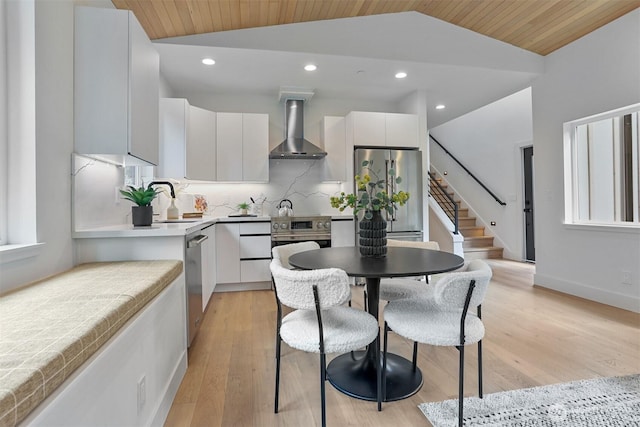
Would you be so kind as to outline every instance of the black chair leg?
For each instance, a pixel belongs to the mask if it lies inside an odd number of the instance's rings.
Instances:
[[[458,422],[459,427],[463,427],[463,410],[464,388],[464,345],[458,347],[459,353],[459,395],[458,410],[459,424]]]
[[[279,334],[278,333],[276,340],[276,361],[275,384],[275,396],[274,409],[274,413],[278,413],[279,401],[279,391],[280,363],[281,341]]]
[[[387,350],[388,332],[389,328],[385,320],[384,325],[384,341],[383,350],[382,373],[382,379],[381,377],[382,387],[381,400],[386,400],[386,372]]]
[[[479,397],[483,399],[483,392],[482,361],[482,342],[481,339],[478,343],[478,370],[479,392]]]
[[[414,341],[413,348],[413,356],[412,361],[413,367],[412,365],[413,371],[414,372],[416,372],[417,366],[417,358],[418,346],[418,342],[416,341]]]
[[[321,409],[322,423],[322,427],[326,427],[326,406],[325,391],[326,369],[326,356],[323,352],[320,355],[320,363],[321,373],[320,377],[321,395]]]
[[[377,383],[377,401],[378,411],[381,411],[382,401],[382,372],[380,360],[378,360],[376,365]],[[380,355],[380,330],[376,339],[376,354]]]

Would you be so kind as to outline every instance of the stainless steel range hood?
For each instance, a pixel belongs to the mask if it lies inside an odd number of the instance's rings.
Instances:
[[[285,102],[285,119],[286,139],[270,152],[269,158],[276,159],[320,159],[326,156],[327,153],[304,138],[304,124],[303,120],[304,106],[304,100],[298,99],[287,99]]]

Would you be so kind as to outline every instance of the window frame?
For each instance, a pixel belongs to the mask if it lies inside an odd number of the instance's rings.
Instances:
[[[8,55],[7,32],[7,19],[6,2],[2,1],[0,4],[0,23],[2,23],[0,33],[0,246],[8,245],[8,138],[8,95],[7,90],[8,84],[7,79]]]
[[[636,208],[634,212],[634,221],[622,221],[618,220],[608,221],[585,220],[579,218],[579,192],[576,184],[580,181],[577,151],[578,136],[577,138],[578,127],[592,123],[631,114],[636,114],[636,125],[640,128],[640,102],[610,111],[563,123],[564,186],[565,217],[564,225],[581,226],[612,227],[625,229],[632,228],[640,228],[640,216],[638,195],[634,192],[633,199]],[[640,149],[637,149],[632,160],[635,167],[633,174],[636,185],[640,187]],[[640,139],[640,135],[636,132],[635,136],[636,140]],[[618,168],[613,164],[614,173]]]

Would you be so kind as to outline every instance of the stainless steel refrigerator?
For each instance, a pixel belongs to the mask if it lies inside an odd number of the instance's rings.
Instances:
[[[405,205],[397,209],[392,216],[385,211],[383,215],[387,222],[387,238],[402,240],[422,240],[423,220],[422,175],[422,156],[420,150],[396,149],[384,149],[356,148],[354,154],[354,173],[362,175],[363,171],[361,167],[363,160],[373,161],[373,170],[377,172],[380,179],[386,178],[387,193],[402,191],[408,192],[411,196]],[[402,177],[401,184],[389,179],[387,172],[389,168],[394,168],[397,176]],[[356,225],[356,235],[358,229]]]

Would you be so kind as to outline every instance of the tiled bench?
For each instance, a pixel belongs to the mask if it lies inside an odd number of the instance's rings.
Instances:
[[[182,261],[127,261],[83,264],[63,273],[0,296],[0,426],[15,426],[50,395],[79,367],[113,336],[137,313],[181,275],[183,268]]]

